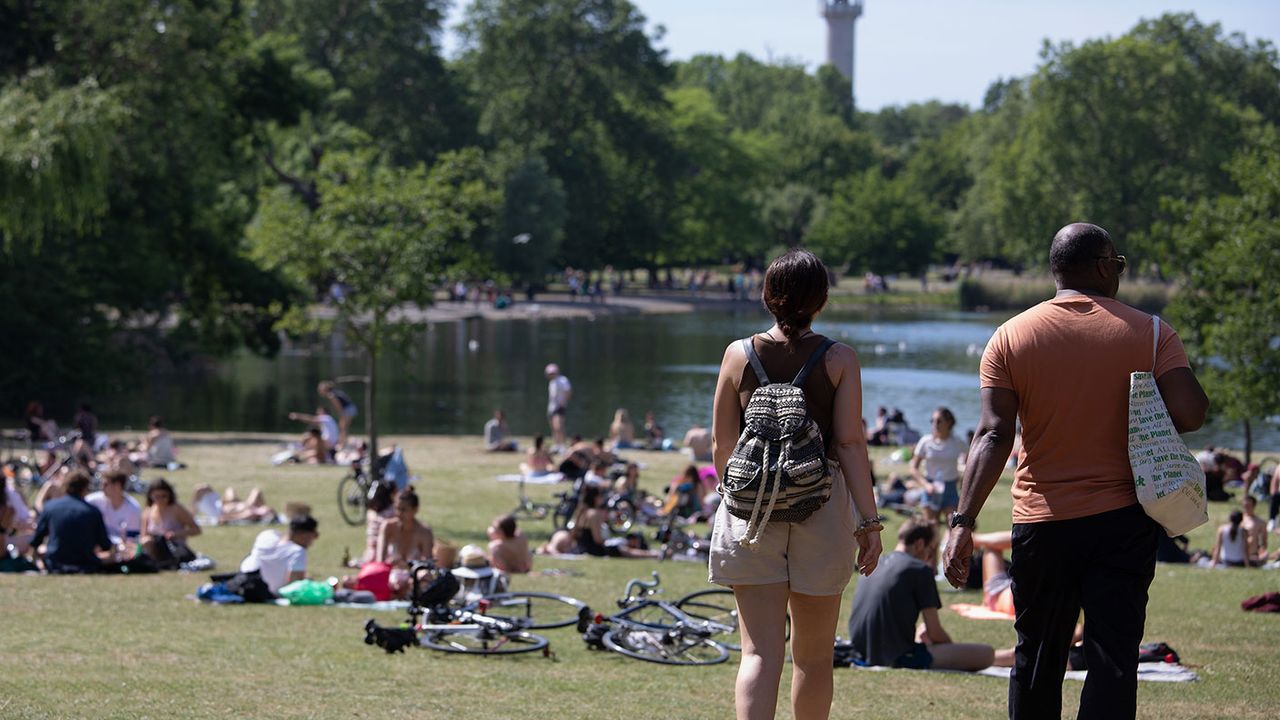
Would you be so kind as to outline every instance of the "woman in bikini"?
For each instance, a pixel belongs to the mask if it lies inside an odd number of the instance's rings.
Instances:
[[[201,534],[202,530],[188,510],[176,501],[176,494],[173,487],[164,478],[157,478],[150,483],[147,492],[147,506],[143,512],[141,522],[142,527],[141,544],[145,552],[162,567],[171,567],[196,557],[187,545],[187,539]]]
[[[380,530],[375,560],[393,566],[389,584],[395,597],[404,597],[411,587],[409,569],[411,563],[431,560],[433,556],[434,536],[431,528],[419,522],[416,517],[420,506],[420,500],[413,487],[409,486],[396,498],[395,517],[385,520]]]

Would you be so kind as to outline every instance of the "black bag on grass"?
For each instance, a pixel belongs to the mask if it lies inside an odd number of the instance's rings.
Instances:
[[[211,575],[211,580],[216,583],[221,581],[229,592],[244,598],[245,602],[254,603],[264,603],[271,602],[277,598],[261,576],[260,571],[255,570],[248,572],[239,572],[232,574]]]

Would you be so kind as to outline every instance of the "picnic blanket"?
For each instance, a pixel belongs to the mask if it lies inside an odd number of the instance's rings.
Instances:
[[[1014,614],[1008,614],[992,610],[983,605],[979,604],[954,603],[947,607],[956,612],[963,617],[976,620],[998,620],[1011,621],[1015,619]]]
[[[1186,667],[1175,663],[1149,662],[1139,664],[1137,676],[1138,681],[1165,682],[1191,682],[1199,679],[1197,673]],[[1012,668],[990,667],[977,672],[981,675],[1008,679]],[[1067,679],[1083,681],[1087,675],[1087,671],[1067,671],[1064,677]]]
[[[546,484],[555,484],[564,480],[564,475],[559,472],[553,472],[542,475],[536,475],[524,476],[520,474],[508,474],[498,475],[495,479],[499,482],[506,482],[517,483],[522,481],[528,484],[533,484],[537,485]]]
[[[329,602],[322,605],[310,606],[315,607],[360,609],[376,611],[403,611],[408,609],[410,605],[409,601],[399,600],[381,601],[371,603]],[[292,605],[287,599],[279,598],[272,602],[278,606],[288,607]]]

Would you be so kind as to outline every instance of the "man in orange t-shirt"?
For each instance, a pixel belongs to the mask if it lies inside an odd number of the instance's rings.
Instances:
[[[1058,289],[1054,297],[1005,322],[988,343],[980,367],[982,417],[970,451],[944,560],[948,581],[960,588],[967,578],[975,518],[994,487],[1012,447],[1017,420],[1021,420],[1023,441],[1013,486],[1012,585],[1018,640],[1009,691],[1010,718],[1061,718],[1061,685],[1072,635],[1080,610],[1085,611],[1084,650],[1090,670],[1081,695],[1079,718],[1131,718],[1135,717],[1137,658],[1160,528],[1138,506],[1127,452],[1129,374],[1151,370],[1178,432],[1200,428],[1209,402],[1188,364],[1184,348],[1173,329],[1161,321],[1159,343],[1153,359],[1152,317],[1114,299],[1126,264],[1104,228],[1079,222],[1062,228],[1053,238],[1049,263]]]

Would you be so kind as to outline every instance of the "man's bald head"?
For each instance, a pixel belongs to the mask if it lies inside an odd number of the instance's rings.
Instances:
[[[1104,228],[1088,223],[1072,223],[1061,228],[1054,236],[1050,251],[1050,270],[1056,278],[1068,278],[1088,272],[1094,265],[1097,258],[1107,256],[1114,246],[1111,237]]]

